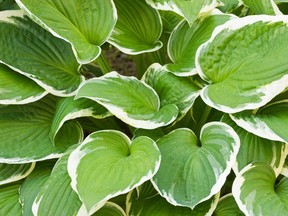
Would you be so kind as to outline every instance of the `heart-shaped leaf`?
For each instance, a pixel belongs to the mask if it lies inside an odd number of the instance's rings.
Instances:
[[[200,45],[208,40],[211,36],[214,29],[219,25],[223,24],[234,17],[230,15],[226,14],[215,14],[209,16],[205,18],[199,18],[193,22],[191,28],[188,23],[184,21],[178,24],[172,33],[169,39],[168,44],[168,54],[173,63],[166,64],[166,68],[170,71],[179,76],[189,76],[193,75],[197,73],[195,63],[195,57],[197,49]]]
[[[65,40],[71,44],[75,55],[77,57],[79,64],[86,64],[96,59],[100,55],[101,51],[100,47],[109,37],[113,29],[117,19],[117,15],[115,6],[112,0],[84,0],[80,1],[76,0],[47,0],[43,1],[33,0],[16,0],[17,4],[35,21],[44,27],[54,35]]]
[[[82,97],[91,99],[102,105],[118,118],[124,122],[136,128],[153,129],[167,125],[174,121],[178,115],[178,109],[176,105],[170,104],[160,108],[160,102],[159,97],[155,91],[148,85],[140,81],[134,77],[128,77],[120,75],[115,72],[111,72],[101,77],[88,80],[79,88],[76,98],[80,98]]]
[[[288,130],[287,126],[288,122],[288,116],[287,112],[288,104],[288,100],[278,101],[279,102],[272,103],[258,110],[257,113],[253,113],[250,111],[232,114],[231,117],[239,126],[252,133],[256,135],[267,139],[272,140],[283,142],[288,142]]]
[[[233,184],[232,191],[234,197],[240,209],[247,215],[251,216],[266,215],[273,216],[284,215],[288,215],[288,177],[283,177],[279,183],[275,185],[276,180],[276,176],[274,170],[268,164],[259,162],[255,162],[246,166],[239,174],[236,178]]]
[[[244,214],[239,208],[232,194],[230,193],[220,198],[220,199],[214,212],[213,211],[213,216],[244,216]]]
[[[0,166],[0,185],[1,185],[17,181],[22,179],[29,175],[33,170],[35,166],[35,163],[21,164],[7,164],[1,163]]]
[[[185,18],[187,22],[188,22],[190,26],[196,18],[202,13],[207,13],[213,10],[219,3],[215,0],[184,0],[186,1],[180,0],[147,0],[145,1],[153,7],[159,10],[167,10],[172,11],[176,13]]]
[[[37,164],[35,168],[31,174],[25,179],[21,186],[19,191],[20,195],[20,199],[19,199],[22,206],[22,211],[23,215],[28,216],[33,216],[32,207],[33,203],[41,188],[45,183],[49,177],[51,173],[51,171],[55,162],[53,160],[51,161],[37,162]]]
[[[288,47],[283,45],[283,41],[288,40],[288,18],[284,16],[272,16],[261,15],[257,16],[248,16],[243,18],[235,19],[229,21],[215,29],[210,40],[200,46],[197,51],[196,56],[196,69],[200,76],[210,84],[202,90],[201,96],[208,105],[227,113],[234,113],[245,110],[257,108],[264,105],[286,88],[288,80],[286,57],[288,53]]]
[[[21,104],[30,103],[38,100],[45,96],[47,93],[45,90],[38,85],[32,80],[16,72],[15,72],[8,67],[2,64],[0,64],[0,87],[1,91],[0,98],[0,104]]]
[[[67,215],[75,215],[88,216],[88,214],[77,194],[71,187],[71,179],[68,173],[67,168],[68,158],[70,154],[77,146],[71,146],[65,153],[57,162],[54,167],[51,174],[40,190],[37,196],[34,201],[32,210],[34,215],[40,216]]]
[[[77,118],[82,117],[92,117],[100,119],[111,115],[104,107],[97,103],[91,100],[83,98],[75,100],[74,97],[66,97],[68,98],[63,98],[58,101],[55,113],[50,132],[50,138],[54,143],[56,135],[66,121]]]
[[[161,162],[159,170],[153,178],[152,182],[161,195],[167,199],[167,201],[174,205],[186,206],[193,209],[198,204],[209,199],[221,189],[235,161],[240,145],[239,137],[231,127],[223,123],[217,122],[208,123],[202,128],[199,142],[193,132],[188,129],[177,129],[165,136],[159,139],[157,143],[161,153]]]
[[[4,185],[0,186],[0,215],[11,216],[22,216],[21,206],[19,200],[19,195],[18,193],[21,182],[16,182],[18,183],[7,184],[9,185]]]
[[[49,138],[49,134],[55,112],[57,99],[49,95],[42,99],[33,103],[22,105],[12,105],[0,107],[0,159],[1,163],[24,163],[47,159],[56,158],[60,157],[67,148],[72,145],[81,142],[83,138],[83,133],[82,129],[78,123],[71,121],[67,122],[59,131],[55,140],[55,146]]]
[[[159,168],[160,158],[160,153],[154,141],[147,137],[138,137],[131,142],[126,135],[118,131],[109,130],[96,132],[88,136],[81,145],[74,150],[71,154],[68,161],[68,171],[72,181],[71,186],[78,194],[90,214],[96,211],[102,203],[111,198],[128,192],[132,189],[140,185],[152,177]]]
[[[178,77],[168,71],[163,67],[157,63],[150,66],[147,70],[142,79],[145,82],[149,85],[156,91],[159,96],[160,102],[160,107],[165,107],[166,105],[175,104],[178,108],[179,112],[178,119],[181,119],[188,111],[192,106],[195,100],[200,94],[200,88],[193,83],[190,79],[183,77]]]
[[[161,35],[162,31],[162,25],[161,18],[158,12],[146,4],[145,0],[124,0],[114,0],[117,10],[118,18],[117,23],[109,40],[109,42],[123,52],[127,54],[135,55],[142,53],[156,51],[162,47],[162,43],[159,39]]]
[[[174,206],[167,202],[164,198],[159,195],[150,182],[146,182],[139,187],[138,187],[132,191],[127,195],[127,200],[126,204],[127,208],[126,211],[128,215],[155,216],[194,216],[207,215],[211,215],[214,210],[215,210],[220,194],[218,193],[210,199],[198,205],[193,209],[185,207]]]
[[[243,4],[248,7],[256,14],[260,14],[275,15],[283,15],[282,13],[279,9],[276,4],[273,0],[263,0],[259,1],[251,0],[242,0]]]
[[[224,122],[232,127],[238,135],[240,139],[241,144],[239,152],[237,155],[236,164],[232,167],[236,175],[247,165],[254,161],[261,162],[265,162],[269,164],[273,168],[277,176],[281,173],[284,162],[286,157],[288,153],[288,145],[285,143],[277,141],[272,141],[255,135],[243,129],[231,120],[228,115],[225,115],[221,121]]]
[[[67,42],[55,37],[50,33],[26,17],[22,18],[18,17],[8,18],[9,22],[5,21],[0,21],[0,50],[0,61],[19,73],[24,75],[35,81],[40,86],[50,93],[59,96],[65,96],[74,95],[79,85],[85,78],[78,73],[78,64],[70,46]]]

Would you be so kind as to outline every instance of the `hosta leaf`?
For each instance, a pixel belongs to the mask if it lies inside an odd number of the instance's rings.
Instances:
[[[0,186],[0,215],[11,216],[20,216],[22,215],[21,210],[21,206],[19,200],[19,195],[18,193],[19,187],[21,184],[21,182],[16,182],[18,183],[7,184],[9,185],[4,185]]]
[[[38,100],[45,96],[47,92],[33,81],[30,79],[16,72],[15,72],[8,67],[4,65],[0,64],[0,104],[21,104],[30,103]]]
[[[255,114],[254,114],[249,111],[239,113],[231,115],[231,117],[240,127],[244,128],[250,132],[264,138],[288,143],[288,127],[287,129],[288,117],[287,111],[288,105],[288,100],[284,100],[282,101],[276,102],[268,105],[262,108]]]
[[[288,157],[286,157],[283,167],[281,174],[287,177],[288,177]]]
[[[203,18],[199,18],[193,22],[191,28],[187,22],[183,21],[175,28],[171,35],[169,39],[168,46],[168,54],[173,63],[166,64],[167,69],[179,76],[189,76],[193,75],[197,73],[195,63],[195,57],[197,48],[203,43],[207,41],[210,37],[214,29],[219,25],[223,24],[227,21],[233,18],[233,16],[226,14],[216,14],[208,16],[204,20]]]
[[[82,129],[79,125],[71,121],[63,125],[56,138],[54,147],[52,142],[49,138],[49,134],[56,107],[56,99],[50,95],[49,95],[44,98],[36,102],[23,105],[12,105],[0,107],[0,136],[1,140],[0,145],[0,159],[1,163],[25,163],[34,161],[60,157],[63,152],[71,145],[81,142],[83,135]]]
[[[159,11],[159,13],[160,13],[163,25],[163,32],[165,32],[171,34],[171,33],[174,29],[183,19],[183,18],[177,14],[171,11]]]
[[[111,115],[104,107],[99,104],[98,104],[91,100],[87,99],[79,99],[75,100],[74,97],[66,97],[68,98],[63,98],[58,101],[57,106],[51,128],[50,133],[50,137],[53,141],[54,140],[57,134],[57,133],[66,121],[77,118],[82,117],[92,117],[101,119]]]
[[[255,135],[245,130],[240,127],[235,123],[227,115],[221,120],[231,126],[239,136],[241,144],[239,152],[237,156],[236,162],[233,168],[236,174],[236,175],[247,165],[254,161],[261,162],[265,162],[269,164],[274,170],[277,176],[281,171],[286,157],[288,153],[288,145],[282,142],[276,141],[272,141]]]
[[[121,207],[116,204],[112,202],[106,202],[104,206],[92,215],[93,216],[126,216],[125,212],[124,211]]]
[[[101,77],[88,80],[81,86],[77,94],[77,98],[83,97],[91,99],[106,107],[109,111],[124,122],[137,128],[152,129],[166,125],[167,125],[174,121],[178,114],[178,110],[176,106],[172,104],[170,104],[160,108],[160,103],[158,95],[151,87],[144,83],[133,77],[128,77],[120,75],[115,72],[111,72]]]
[[[213,33],[211,39],[199,47],[196,54],[196,67],[197,71],[204,80],[208,81],[211,84],[207,86],[202,90],[201,96],[207,104],[221,111],[229,113],[234,113],[244,110],[257,108],[265,104],[286,88],[288,80],[286,58],[284,57],[288,52],[288,47],[283,46],[283,42],[288,38],[288,18],[283,16],[272,16],[260,15],[258,16],[248,16],[243,18],[230,20],[223,25],[218,27]]]
[[[277,6],[274,1],[275,0],[263,0],[259,1],[251,0],[242,0],[244,5],[250,8],[255,14],[259,14],[276,15],[282,15],[282,14]]]
[[[26,178],[21,186],[19,191],[20,193],[20,202],[22,206],[22,214],[26,216],[33,216],[32,207],[33,203],[41,188],[47,180],[49,177],[54,164],[54,162],[52,161],[45,161],[43,162],[38,162],[35,168],[31,174]]]
[[[241,211],[240,210],[232,194],[230,193],[220,198],[219,203],[218,203],[216,208],[213,214],[213,216],[244,216],[244,213]]]
[[[155,216],[194,216],[211,215],[216,207],[219,197],[219,193],[214,196],[210,199],[198,205],[193,209],[185,207],[174,206],[169,203],[155,191],[154,187],[151,191],[150,187],[147,188],[146,183],[144,183],[144,189],[142,185],[138,188],[130,192],[127,196],[127,204],[126,202],[127,209],[126,211],[128,215]]]
[[[88,136],[81,145],[74,150],[71,154],[68,161],[68,171],[72,181],[71,186],[77,192],[88,211],[90,215],[97,210],[102,203],[111,198],[128,192],[132,189],[140,185],[152,177],[159,168],[160,158],[160,153],[154,141],[147,137],[138,137],[131,142],[126,135],[118,131],[107,130],[96,132]]]
[[[229,126],[223,123],[217,122],[208,123],[201,129],[200,142],[191,130],[183,128],[174,130],[167,135],[159,139],[157,143],[161,153],[161,162],[159,170],[153,178],[153,184],[162,196],[166,198],[171,204],[189,207],[193,209],[196,205],[211,198],[215,194],[220,191],[235,161],[240,146],[240,142],[238,137],[234,130]]]
[[[78,68],[79,66],[68,43],[54,36],[27,18],[14,17],[10,19],[10,22],[0,22],[0,46],[1,50],[0,55],[0,62],[4,63],[16,71],[30,78],[47,91],[56,95],[63,96],[74,95],[79,85],[85,78],[78,73]]]
[[[275,185],[276,179],[275,173],[271,167],[268,164],[259,162],[248,165],[242,170],[236,178],[233,184],[232,191],[234,197],[239,207],[245,214],[250,216],[267,215],[271,216],[288,215],[288,178],[284,177],[279,183]]]
[[[71,187],[71,179],[68,174],[67,167],[68,158],[70,154],[75,147],[71,147],[57,162],[54,167],[50,176],[41,189],[35,200],[33,204],[33,211],[34,215],[43,216],[66,215],[75,215],[88,216],[88,214],[79,198],[77,194]]]
[[[170,104],[175,104],[178,108],[179,112],[178,119],[181,119],[188,111],[192,106],[195,100],[200,94],[200,88],[193,83],[190,79],[182,77],[178,77],[168,71],[163,67],[157,63],[155,63],[148,68],[142,79],[145,82],[149,85],[156,91],[159,96],[160,102],[160,106],[163,107]]]
[[[44,27],[54,35],[65,40],[71,44],[74,52],[80,64],[85,64],[90,62],[97,58],[101,52],[100,46],[109,38],[117,19],[116,9],[112,0],[86,0],[82,1],[74,0],[47,0],[43,1],[33,0],[16,0],[17,4],[35,21]]]
[[[1,185],[17,181],[22,179],[29,175],[33,170],[35,166],[35,163],[21,164],[7,164],[1,163],[0,166],[0,185]]]
[[[215,0],[185,0],[187,1],[179,0],[147,0],[145,1],[153,7],[159,10],[167,10],[172,11],[180,15],[185,18],[187,22],[188,22],[190,26],[200,13],[206,13],[212,11],[218,4],[219,3]]]
[[[219,8],[222,12],[227,13],[231,12],[232,11],[241,5],[243,3],[239,0],[220,0],[221,2],[221,6],[218,6],[218,10]]]
[[[113,45],[123,52],[127,54],[135,55],[142,53],[156,51],[162,47],[162,43],[159,39],[161,35],[162,31],[162,25],[161,18],[158,12],[146,4],[145,0],[124,0],[114,0],[115,4],[117,8],[118,18],[117,23],[115,27],[109,40],[109,43]]]

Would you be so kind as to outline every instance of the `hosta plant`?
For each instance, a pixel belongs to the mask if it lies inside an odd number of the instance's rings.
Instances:
[[[186,0],[15,0],[0,1],[0,196],[0,215],[11,216],[23,215],[80,216],[92,215],[97,216],[166,216],[201,215],[225,216],[240,215],[271,216],[288,215],[288,163],[286,159],[288,152],[288,91],[288,15],[288,1],[280,0]]]

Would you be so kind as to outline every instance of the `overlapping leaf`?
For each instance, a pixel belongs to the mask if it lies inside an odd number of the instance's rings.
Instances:
[[[29,175],[33,170],[35,166],[35,163],[21,164],[7,164],[1,163],[0,166],[0,185],[9,183],[17,181],[22,179]]]
[[[200,88],[193,83],[192,81],[187,78],[182,77],[178,77],[168,71],[163,67],[157,63],[155,63],[148,68],[142,79],[145,82],[149,85],[156,91],[159,96],[160,102],[160,107],[165,107],[166,105],[175,104],[178,108],[179,112],[178,119],[182,118],[192,106],[195,100],[200,94]]]
[[[13,19],[11,18],[9,22],[5,21],[0,21],[0,46],[1,50],[0,55],[0,62],[4,63],[18,72],[30,78],[47,91],[58,96],[63,96],[74,95],[79,85],[85,78],[78,73],[78,68],[79,66],[68,43],[54,36],[27,18],[14,17]]]
[[[118,205],[112,202],[106,202],[104,206],[92,215],[93,216],[126,216],[126,215],[123,209]]]
[[[167,10],[172,11],[180,15],[185,18],[187,22],[188,22],[190,26],[200,13],[207,13],[213,10],[218,4],[219,3],[215,0],[188,0],[184,1],[180,0],[147,0],[145,1],[153,7],[159,10]]]
[[[54,35],[65,40],[71,44],[75,55],[77,57],[79,64],[85,64],[91,62],[99,56],[101,52],[100,46],[108,39],[113,29],[117,19],[117,15],[115,6],[112,0],[86,0],[82,1],[74,0],[47,0],[43,1],[33,0],[15,0],[21,8],[25,10],[32,19],[44,27]]]
[[[171,35],[169,39],[168,46],[168,54],[173,63],[167,64],[166,67],[169,70],[179,76],[189,76],[193,75],[197,73],[195,63],[195,57],[197,48],[203,43],[207,41],[211,36],[214,29],[219,25],[223,24],[227,21],[233,18],[233,16],[226,14],[217,14],[206,17],[203,21],[203,18],[199,18],[195,20],[191,27],[187,22],[183,21],[175,28]]]
[[[162,47],[162,43],[159,39],[161,35],[162,31],[162,25],[161,18],[157,10],[155,10],[146,4],[145,0],[124,0],[114,0],[115,4],[117,8],[118,18],[117,23],[109,40],[109,42],[123,52],[127,54],[135,55],[142,53],[156,51]]]
[[[287,111],[288,103],[287,99],[282,101],[276,102],[268,105],[262,108],[255,114],[249,111],[238,113],[231,115],[232,118],[238,125],[252,133],[259,136],[270,140],[274,140],[288,143],[288,127],[287,129],[288,117]]]
[[[275,15],[282,15],[282,14],[277,6],[273,0],[263,0],[259,1],[251,0],[242,0],[243,4],[247,6],[256,14],[260,14]]]
[[[218,193],[225,182],[227,176],[230,172],[231,168],[235,161],[240,145],[239,137],[231,127],[223,123],[217,122],[206,123],[202,129],[199,141],[191,130],[187,129],[177,129],[158,140],[157,144],[160,150],[162,159],[159,170],[153,178],[152,182],[161,195],[167,199],[171,204],[189,207],[193,209],[196,205],[211,198],[214,194]]]
[[[166,125],[167,125],[174,121],[178,115],[178,109],[176,105],[170,104],[160,108],[160,101],[158,96],[154,89],[133,77],[128,77],[120,75],[115,72],[111,72],[101,77],[88,80],[81,86],[77,94],[77,99],[82,97],[91,99],[102,105],[118,118],[128,124],[137,128],[152,129]]]
[[[214,212],[213,211],[213,216],[236,216],[234,215],[240,216],[244,216],[244,214],[239,208],[232,194],[230,193],[220,198],[219,203],[218,203],[216,208]]]
[[[0,104],[21,104],[30,103],[38,100],[45,96],[47,92],[32,80],[16,72],[15,72],[6,66],[0,64]]]
[[[276,180],[276,176],[274,171],[268,164],[264,163],[256,163],[256,162],[246,166],[239,174],[236,178],[233,184],[232,191],[234,197],[240,209],[247,215],[253,216],[264,215],[275,216],[284,215],[288,215],[288,178],[286,177],[282,178],[280,182],[275,185]]]
[[[71,179],[68,174],[67,167],[68,158],[70,154],[75,147],[73,146],[58,160],[54,167],[50,176],[39,191],[39,193],[36,198],[33,204],[33,215],[43,216],[66,215],[75,215],[88,216],[88,214],[77,194],[71,187]]]
[[[243,129],[237,125],[227,115],[221,120],[231,126],[235,130],[238,135],[240,139],[241,144],[239,152],[237,156],[236,162],[233,168],[236,174],[241,170],[247,165],[255,161],[268,163],[274,170],[277,176],[281,173],[284,162],[286,157],[288,153],[288,145],[285,143],[277,141],[272,141],[255,135]]]
[[[78,143],[83,139],[83,135],[82,128],[75,122],[71,121],[63,125],[56,138],[54,147],[52,142],[49,138],[49,134],[55,111],[56,105],[56,98],[49,95],[44,98],[36,102],[23,105],[12,105],[0,107],[0,161],[3,163],[22,163],[59,157],[70,145]]]
[[[221,6],[216,7],[221,10],[223,12],[228,13],[234,10],[242,4],[243,3],[239,0],[221,0]]]
[[[21,184],[21,182],[16,182],[18,183],[7,184],[9,185],[4,185],[0,186],[0,215],[11,216],[22,216],[22,212],[21,206],[19,200],[19,195],[18,193],[19,187]]]
[[[204,101],[209,105],[224,112],[233,113],[245,110],[257,108],[265,104],[286,88],[288,80],[286,59],[284,56],[288,55],[288,50],[287,46],[283,46],[283,41],[288,40],[288,18],[284,16],[272,16],[261,15],[257,16],[248,16],[243,18],[230,20],[214,31],[210,40],[205,43],[197,50],[196,59],[196,67],[197,71],[203,79],[211,83],[204,88],[201,94]]]
[[[126,135],[118,131],[107,130],[93,133],[86,138],[83,143],[72,152],[68,161],[68,171],[72,181],[71,186],[78,194],[90,214],[94,212],[109,199],[128,192],[132,189],[140,185],[152,177],[159,168],[160,158],[160,153],[154,141],[147,137],[138,137],[131,142]]]

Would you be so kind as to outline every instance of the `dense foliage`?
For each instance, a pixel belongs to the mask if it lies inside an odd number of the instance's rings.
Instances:
[[[288,215],[288,165],[285,161],[288,151],[288,91],[288,15],[288,1],[280,0],[107,0],[1,0],[0,5],[0,200],[0,215],[11,216],[23,215],[64,216],[79,215],[110,216],[172,216],[199,215],[228,216],[240,215],[271,216]]]

